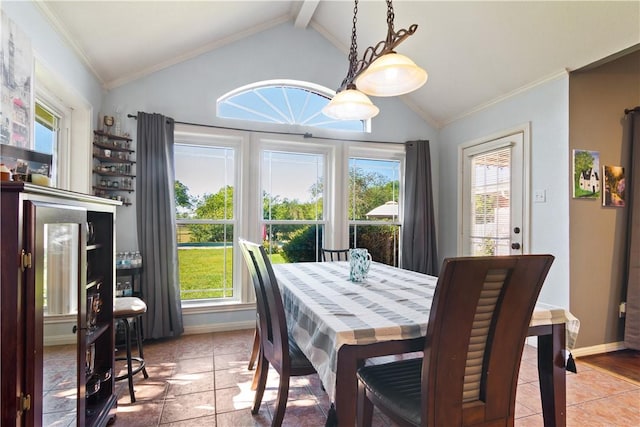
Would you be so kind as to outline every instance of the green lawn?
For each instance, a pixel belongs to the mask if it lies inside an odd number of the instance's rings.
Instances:
[[[178,252],[179,264],[179,277],[181,293],[181,299],[195,299],[233,297],[232,265],[233,248],[180,248]],[[272,256],[272,263],[285,263],[281,255],[277,254]]]

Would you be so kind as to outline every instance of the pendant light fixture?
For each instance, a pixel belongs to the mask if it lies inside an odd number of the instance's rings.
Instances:
[[[357,61],[357,44],[356,29],[358,0],[355,0],[351,45],[349,56],[349,70],[336,95],[323,110],[324,114],[337,120],[365,120],[375,116],[380,111],[369,99],[366,95],[386,97],[402,95],[413,91],[424,85],[428,77],[426,71],[419,67],[408,57],[396,53],[394,49],[409,36],[414,34],[418,27],[415,23],[407,29],[402,29],[397,32],[394,31],[394,12],[391,0],[386,0],[387,6],[387,35],[386,39],[373,46],[367,48],[361,60]]]
[[[357,58],[357,45],[356,26],[357,20],[358,0],[355,0],[352,31],[350,51],[349,54],[349,68],[346,76],[336,94],[328,104],[322,110],[324,114],[337,120],[366,120],[371,118],[378,114],[379,110],[364,93],[359,91],[353,81],[355,77],[358,63]]]
[[[345,89],[337,93],[327,105],[323,109],[323,113],[328,116],[338,120],[366,120],[375,116],[379,113],[379,108],[375,106],[367,96],[357,89],[355,85],[350,85]]]
[[[395,47],[418,29],[416,24],[410,26],[408,30],[402,29],[397,32],[394,31],[394,12],[391,0],[387,0],[387,24],[388,28],[386,40],[379,43],[374,47],[369,47],[365,52],[363,59],[364,65],[356,77],[355,84],[365,93],[372,96],[388,97],[402,95],[418,89],[426,83],[428,76],[426,71],[418,66],[409,58],[394,51]]]

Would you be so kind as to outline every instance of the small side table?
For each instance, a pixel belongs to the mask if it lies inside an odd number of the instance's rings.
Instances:
[[[127,267],[123,268],[116,268],[116,277],[131,277],[132,294],[131,296],[142,298],[142,294],[140,286],[140,276],[143,267]]]

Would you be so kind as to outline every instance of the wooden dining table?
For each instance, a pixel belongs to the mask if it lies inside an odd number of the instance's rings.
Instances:
[[[281,291],[290,332],[299,346],[314,366],[333,405],[333,410],[339,426],[351,426],[355,425],[357,386],[356,371],[369,358],[415,352],[423,350],[431,303],[437,281],[436,277],[373,262],[364,282],[354,283],[349,280],[349,262],[306,263],[277,264],[273,266]],[[565,366],[579,329],[579,321],[564,308],[538,304],[530,322],[529,335],[537,337],[538,369],[545,426],[566,426],[566,393]]]

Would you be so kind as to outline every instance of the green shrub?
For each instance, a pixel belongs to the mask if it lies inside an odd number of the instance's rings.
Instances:
[[[299,262],[314,262],[318,259],[316,257],[319,252],[322,239],[322,229],[318,226],[308,226],[291,233],[289,241],[282,246],[282,256],[288,263]]]

